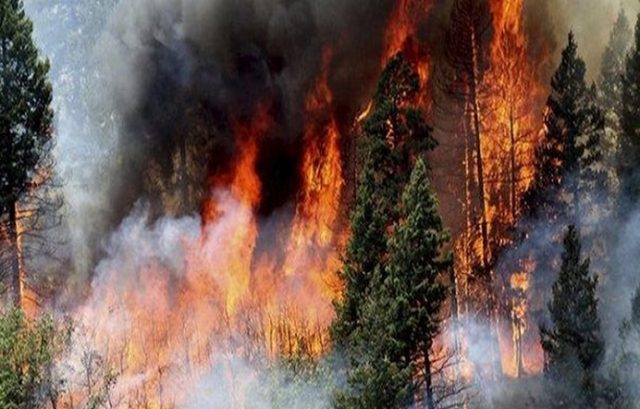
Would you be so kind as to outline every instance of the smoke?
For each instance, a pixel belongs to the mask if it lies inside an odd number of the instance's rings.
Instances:
[[[178,156],[184,154],[188,158],[187,183],[194,188],[189,197],[201,197],[206,178],[225,172],[239,154],[233,128],[236,122],[251,122],[258,108],[265,105],[274,123],[259,148],[258,168],[265,196],[258,209],[265,217],[293,200],[298,189],[305,100],[323,66],[323,55],[328,52],[332,55],[329,77],[330,86],[334,93],[334,109],[347,128],[355,112],[367,97],[378,69],[385,19],[393,2],[387,1],[365,6],[356,1],[204,1],[123,1],[114,14],[108,31],[97,45],[96,52],[104,67],[108,67],[105,76],[111,109],[123,120],[117,144],[119,161],[108,173],[108,195],[113,205],[113,223],[117,224],[139,198],[145,196],[155,204],[161,201],[156,186],[167,184],[174,175],[186,171]],[[199,202],[177,205],[177,213],[198,211]],[[357,25],[356,21],[368,21],[367,26]],[[166,211],[167,203],[160,203],[160,208]]]
[[[366,103],[380,68],[383,32],[394,1],[324,0],[130,0],[94,2],[42,2],[27,0],[41,46],[52,59],[56,100],[59,172],[65,177],[77,281],[91,284],[91,296],[77,307],[88,331],[99,343],[107,333],[110,340],[122,340],[127,345],[145,345],[126,338],[140,320],[129,312],[131,303],[148,313],[142,316],[157,326],[179,306],[180,284],[193,285],[187,253],[190,246],[210,251],[199,261],[219,266],[229,266],[225,244],[235,224],[246,224],[256,211],[263,230],[286,219],[299,188],[305,99],[323,67],[323,55],[330,51],[329,84],[334,96],[332,109],[343,131],[348,131],[355,113]],[[621,3],[597,0],[549,0],[527,3],[527,26],[535,61],[550,57],[542,71],[550,72],[570,29],[574,29],[591,78],[596,78],[601,55]],[[210,195],[207,178],[226,171],[238,155],[233,123],[252,120],[259,104],[266,104],[274,124],[259,148],[258,168],[266,194],[256,210],[224,198],[223,205],[231,213],[214,227],[215,233],[204,236],[199,212],[202,198]],[[221,391],[232,390],[225,364],[255,402],[263,402],[263,380],[255,378],[263,369],[237,352],[248,340],[236,340],[226,349],[228,360],[206,362],[209,373],[199,374],[197,382],[183,371],[189,367],[188,345],[168,355],[174,364],[166,377],[177,383],[164,393],[181,392],[178,384],[196,385],[190,407],[231,407],[235,398]],[[601,298],[608,340],[615,337],[619,320],[628,315],[629,299],[638,281],[631,262],[640,249],[639,216],[613,234],[614,260],[604,294],[617,294]],[[201,314],[220,318],[225,308],[220,298],[204,297],[182,313],[187,326]],[[312,383],[302,385],[301,401],[327,402],[328,396]],[[156,382],[153,369],[119,381],[126,388]],[[214,287],[227,288],[233,278],[225,268],[214,268],[209,276]],[[427,37],[437,39],[446,4],[439,1]],[[471,358],[486,366],[487,345],[479,340],[470,349]],[[623,1],[630,18],[639,10],[636,0]],[[541,226],[533,243],[545,242],[550,233]],[[109,349],[136,355],[144,351],[129,351],[122,345],[109,345]],[[218,322],[198,331],[219,333]],[[286,283],[281,292],[294,288],[296,283]],[[139,336],[153,339],[157,334],[143,333]],[[219,339],[206,339],[218,347]],[[276,371],[278,379],[288,374]]]
[[[249,300],[241,300],[238,306],[228,304],[230,291],[242,291],[242,276],[237,273],[240,256],[223,245],[252,224],[253,211],[235,200],[227,191],[214,192],[220,206],[220,220],[204,229],[198,216],[162,217],[152,223],[148,205],[139,202],[105,244],[104,257],[97,266],[90,297],[72,313],[77,321],[77,335],[65,360],[65,374],[72,392],[84,391],[87,382],[99,384],[104,373],[116,372],[118,380],[109,391],[109,400],[124,405],[132,399],[147,399],[158,404],[194,408],[204,407],[225,408],[240,405],[256,409],[309,407],[328,408],[335,379],[324,363],[298,361],[298,367],[270,363],[264,345],[262,316],[254,314]],[[280,293],[292,295],[299,291],[296,279],[283,279]],[[304,308],[315,308],[311,297],[304,302]],[[90,365],[90,357],[101,364]]]
[[[573,30],[576,36],[576,40],[580,48],[580,53],[587,63],[588,71],[588,78],[593,81],[598,79],[600,64],[603,52],[608,42],[611,29],[622,7],[633,24],[640,9],[640,3],[636,0],[547,0],[542,7],[547,9],[547,25],[551,22],[553,30],[560,46],[565,47],[568,31]],[[530,2],[532,9],[540,7],[539,2]]]
[[[35,21],[36,35],[45,53],[52,58],[56,101],[58,145],[55,152],[65,184],[77,281],[83,282],[100,257],[96,252],[101,241],[126,217],[140,197],[151,202],[153,215],[198,213],[209,177],[224,171],[235,160],[237,145],[232,129],[235,121],[250,121],[259,104],[267,104],[275,124],[260,146],[259,171],[267,193],[257,209],[264,217],[290,203],[298,191],[304,99],[320,71],[325,51],[333,53],[328,77],[334,97],[332,109],[343,131],[348,130],[355,113],[365,104],[380,69],[383,32],[394,1],[366,3],[353,0],[293,1],[192,1],[166,0],[78,2],[27,0],[26,4]],[[540,75],[548,78],[570,27],[575,30],[592,77],[596,76],[600,56],[619,7],[616,2],[548,0],[541,4],[527,2],[527,24],[533,57],[540,62]],[[437,42],[447,8],[446,2],[437,2],[429,26],[423,29],[429,41]],[[638,8],[637,2],[629,0],[624,4],[631,16]],[[554,32],[556,39],[544,38]]]

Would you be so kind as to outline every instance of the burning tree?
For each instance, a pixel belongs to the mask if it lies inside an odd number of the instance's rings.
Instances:
[[[351,239],[347,245],[341,276],[345,286],[343,300],[337,304],[337,319],[334,323],[332,331],[335,343],[344,345],[355,330],[361,317],[363,304],[369,294],[371,280],[375,271],[387,257],[387,245],[383,235],[399,218],[397,201],[408,178],[411,161],[420,151],[433,148],[435,143],[430,134],[430,130],[420,112],[408,104],[420,88],[419,78],[402,56],[398,54],[389,64],[382,75],[374,98],[372,111],[364,126],[364,134],[360,144],[359,155],[363,164],[360,172],[352,223]]]
[[[23,305],[25,297],[25,277],[22,241],[28,235],[34,236],[51,215],[47,214],[48,206],[53,204],[51,191],[41,191],[51,181],[53,161],[51,155],[52,141],[52,123],[53,113],[50,107],[52,91],[46,76],[49,70],[49,63],[39,60],[37,49],[31,38],[32,24],[25,14],[22,0],[13,0],[0,2],[0,92],[3,96],[0,100],[0,131],[4,137],[0,149],[0,211],[4,243],[3,252],[8,264],[2,271],[9,279],[14,305]]]
[[[426,166],[419,158],[406,190],[402,207],[396,205],[408,180],[410,164],[425,151],[434,147],[435,143],[420,111],[412,107],[411,102],[419,88],[419,77],[399,54],[389,64],[382,75],[373,103],[372,111],[366,121],[361,148],[363,157],[352,223],[352,235],[348,244],[342,275],[345,285],[344,297],[336,306],[337,318],[331,331],[336,345],[345,349],[350,361],[349,379],[355,391],[339,397],[340,407],[392,407],[412,400],[415,392],[425,390],[425,405],[433,407],[435,400],[432,381],[431,348],[440,323],[439,311],[446,294],[438,279],[449,260],[440,260],[440,252],[448,237],[437,213],[437,203],[428,186]],[[393,326],[396,330],[386,331]],[[389,243],[386,238],[393,237]]]

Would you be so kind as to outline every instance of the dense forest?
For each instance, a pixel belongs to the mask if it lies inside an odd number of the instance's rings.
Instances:
[[[635,260],[640,252],[640,31],[640,5],[635,1],[489,0],[0,0],[0,409],[239,408],[273,409],[640,408],[640,277]]]

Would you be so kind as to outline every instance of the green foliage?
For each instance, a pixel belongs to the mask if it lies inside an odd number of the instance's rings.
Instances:
[[[56,400],[63,385],[61,381],[57,381],[53,374],[54,359],[61,353],[68,343],[71,331],[70,324],[60,327],[49,317],[34,321],[27,319],[22,311],[17,309],[0,316],[0,407],[8,409],[33,408],[44,407],[46,403]]]
[[[640,175],[637,170],[637,165],[640,158],[640,18],[636,27],[634,44],[626,61],[625,70],[622,80],[622,102],[620,123],[622,130],[620,145],[620,158],[618,172],[621,185],[621,214],[624,215],[640,198]],[[628,205],[622,206],[623,203],[629,203]]]
[[[561,62],[552,79],[552,92],[548,100],[544,121],[544,138],[536,150],[535,159],[536,177],[531,187],[523,197],[524,208],[530,216],[543,216],[554,221],[563,216],[579,221],[580,201],[587,201],[594,188],[601,188],[606,181],[606,173],[603,165],[605,124],[604,115],[597,101],[597,91],[594,85],[590,88],[585,84],[586,64],[578,55],[574,34],[570,32],[567,47],[563,50]]]
[[[608,376],[606,380],[605,398],[609,405],[608,407],[618,409],[628,409],[635,408],[640,397],[640,390],[638,390],[638,375],[640,372],[640,286],[631,301],[631,313],[630,318],[624,321],[620,327],[619,346],[613,350],[613,356]]]
[[[429,354],[433,338],[440,328],[438,313],[445,296],[445,289],[436,279],[451,262],[450,258],[441,258],[442,247],[449,239],[437,210],[437,201],[429,186],[426,164],[420,158],[425,151],[435,148],[436,144],[421,112],[411,104],[419,89],[419,78],[402,56],[392,59],[382,74],[374,99],[372,112],[364,124],[360,147],[360,171],[354,211],[352,215],[351,238],[347,246],[341,275],[345,285],[343,300],[336,304],[337,317],[332,327],[333,341],[346,356],[348,363],[348,388],[337,395],[335,405],[340,408],[385,408],[406,407],[412,400],[416,387],[417,362]]]
[[[611,32],[609,41],[602,58],[599,82],[599,86],[601,93],[601,102],[603,107],[607,110],[615,114],[616,118],[619,118],[622,106],[622,93],[623,87],[622,80],[622,76],[624,69],[626,53],[629,48],[632,36],[631,26],[624,10],[622,8],[616,22]],[[612,123],[609,125],[617,127],[619,124]]]
[[[52,142],[52,125],[53,113],[50,107],[52,95],[51,87],[47,79],[50,63],[39,60],[37,48],[32,40],[32,24],[25,14],[21,0],[2,0],[0,4],[0,96],[0,132],[3,142],[0,146],[0,213],[4,214],[31,188],[35,177],[48,160]]]
[[[621,9],[617,20],[611,32],[609,42],[602,57],[600,76],[598,81],[599,89],[599,104],[604,112],[605,130],[602,140],[604,171],[607,177],[607,185],[608,189],[606,201],[609,208],[607,213],[611,214],[619,188],[619,183],[617,171],[617,165],[620,149],[620,140],[621,134],[620,119],[622,112],[622,77],[624,69],[626,54],[631,42],[632,34],[630,23],[623,9]]]
[[[551,327],[541,327],[541,343],[545,354],[546,372],[558,385],[570,391],[581,390],[585,399],[591,400],[595,393],[595,372],[598,368],[603,357],[604,345],[600,331],[600,321],[598,317],[598,301],[596,297],[597,277],[592,277],[589,271],[589,259],[581,260],[581,245],[578,231],[574,226],[570,226],[564,240],[564,248],[560,272],[552,290],[552,299],[548,306],[550,314]]]
[[[580,167],[578,176],[579,180],[576,188],[583,207],[587,204],[597,204],[600,198],[598,193],[601,189],[606,192],[609,184],[608,169],[604,162],[606,149],[604,143],[606,137],[605,130],[605,115],[599,104],[596,85],[592,85],[585,93],[580,113],[582,124],[576,143],[581,151],[579,162]]]
[[[373,273],[380,262],[386,251],[385,234],[385,217],[377,203],[376,196],[376,187],[372,170],[367,168],[363,174],[358,188],[355,208],[352,215],[351,226],[352,230],[351,237],[347,245],[343,267],[339,275],[345,287],[343,299],[335,304],[337,318],[332,325],[331,330],[332,339],[337,347],[347,347],[349,338],[357,326],[361,317],[361,309],[369,295],[369,287]]]
[[[438,202],[430,188],[426,165],[422,160],[418,160],[403,194],[401,210],[401,219],[389,241],[390,256],[388,262],[377,270],[373,280],[373,285],[363,310],[362,323],[357,331],[355,362],[349,376],[351,391],[338,397],[338,408],[403,408],[410,405],[421,382],[431,389],[431,369],[429,362],[432,343],[440,328],[440,309],[446,297],[446,290],[439,280],[442,272],[451,267],[452,257],[443,256],[443,248],[450,239],[438,212]],[[427,374],[428,380],[418,376],[418,362],[426,363],[423,373]],[[429,388],[425,394],[433,400],[432,392]]]
[[[362,167],[359,171],[356,201],[351,218],[351,237],[347,246],[340,275],[345,287],[343,299],[336,303],[337,318],[331,328],[334,345],[348,349],[348,339],[360,321],[363,302],[368,298],[371,280],[376,269],[388,256],[385,234],[399,218],[398,202],[404,186],[408,181],[414,157],[436,146],[435,140],[431,137],[430,130],[419,110],[410,104],[419,90],[419,78],[402,56],[398,55],[392,59],[382,74],[374,99],[372,112],[365,123],[359,146],[359,154]]]

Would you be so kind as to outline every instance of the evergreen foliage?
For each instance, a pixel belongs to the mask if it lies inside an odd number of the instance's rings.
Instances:
[[[53,113],[51,109],[52,90],[47,78],[50,63],[39,60],[37,48],[32,40],[32,24],[26,15],[21,0],[0,0],[0,96],[0,135],[2,139],[0,146],[0,215],[6,234],[6,242],[2,252],[6,264],[2,270],[3,276],[10,276],[13,300],[18,305],[22,300],[22,287],[25,281],[21,271],[22,253],[18,248],[19,232],[18,223],[25,223],[22,219],[29,217],[31,220],[23,230],[37,229],[38,220],[44,219],[42,212],[48,198],[30,199],[29,207],[33,208],[28,215],[21,214],[18,204],[34,191],[47,183],[51,176],[53,162],[51,154]]]
[[[356,363],[348,378],[353,389],[350,395],[343,396],[339,407],[350,408],[402,408],[412,405],[418,394],[428,408],[435,408],[431,359],[432,344],[440,329],[440,310],[446,297],[446,289],[440,282],[442,273],[451,267],[452,258],[443,254],[443,248],[448,242],[449,236],[438,213],[438,202],[430,188],[426,165],[422,160],[418,160],[403,196],[401,212],[401,220],[389,241],[390,258],[383,271],[379,269],[374,277],[374,284],[363,311],[362,324],[358,331]]]
[[[400,54],[391,60],[382,74],[374,97],[372,111],[364,125],[359,147],[361,167],[359,171],[355,205],[351,218],[351,237],[347,245],[340,274],[345,286],[342,301],[336,303],[337,318],[331,329],[334,344],[348,348],[348,338],[360,321],[362,306],[370,291],[370,283],[375,270],[387,257],[386,233],[398,219],[398,204],[403,188],[409,178],[413,158],[426,150],[433,149],[436,145],[430,129],[419,110],[411,104],[420,89],[419,77]]]
[[[574,226],[570,226],[564,239],[564,249],[560,271],[552,290],[552,299],[548,306],[551,323],[550,327],[541,327],[541,341],[545,356],[546,372],[555,382],[573,387],[580,385],[582,396],[587,401],[592,401],[595,395],[595,373],[603,359],[604,344],[600,331],[600,321],[598,315],[598,302],[596,295],[598,279],[590,274],[589,267],[590,263],[589,259],[582,260],[582,249],[578,231]]]
[[[611,32],[609,41],[602,58],[599,84],[602,106],[619,120],[622,106],[622,92],[623,88],[622,77],[624,70],[626,54],[631,42],[632,34],[630,23],[624,9],[621,10]],[[615,127],[619,125],[612,120],[608,125]]]
[[[547,102],[544,121],[544,138],[536,149],[535,160],[536,176],[532,186],[524,195],[523,202],[525,210],[531,216],[543,215],[547,218],[553,220],[561,216],[566,205],[563,190],[573,193],[577,191],[576,182],[565,180],[567,175],[577,175],[583,151],[577,141],[583,125],[581,104],[584,100],[587,89],[585,82],[586,66],[583,60],[578,56],[577,47],[573,33],[569,33],[567,47],[563,50],[561,62],[551,81],[552,92]]]
[[[621,200],[619,204],[621,216],[625,216],[638,201],[640,197],[640,175],[637,168],[640,158],[640,20],[639,18],[635,32],[634,44],[626,61],[624,74],[622,78],[622,98],[620,123],[622,131],[620,145],[620,153],[618,174],[621,186]]]

